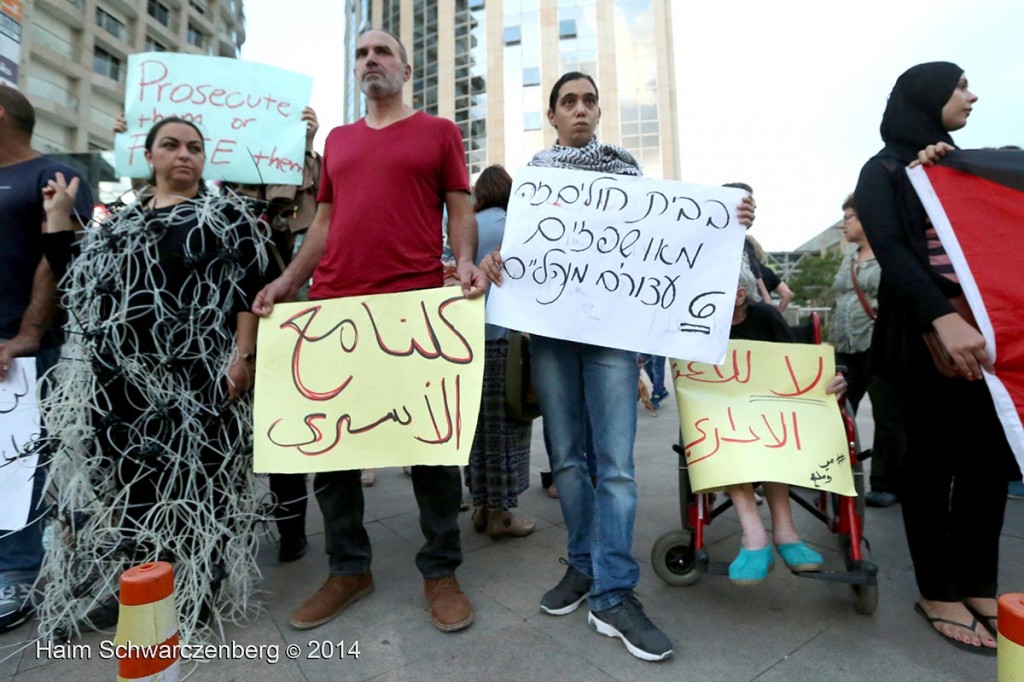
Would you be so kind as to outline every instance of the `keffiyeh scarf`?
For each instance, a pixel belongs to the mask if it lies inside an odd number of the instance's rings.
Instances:
[[[580,148],[563,146],[556,143],[552,148],[540,151],[533,158],[530,165],[541,167],[566,168],[570,169],[617,174],[638,176],[643,174],[638,163],[631,153],[619,146],[599,143],[595,137],[585,146]]]

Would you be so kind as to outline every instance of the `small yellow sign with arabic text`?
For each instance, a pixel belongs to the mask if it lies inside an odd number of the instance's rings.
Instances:
[[[684,448],[693,490],[698,492],[714,490],[738,483],[770,481],[855,496],[847,438],[836,396],[826,394],[825,387],[835,374],[833,347],[826,345],[789,344],[732,340],[722,366],[673,359],[671,365],[681,420]]]

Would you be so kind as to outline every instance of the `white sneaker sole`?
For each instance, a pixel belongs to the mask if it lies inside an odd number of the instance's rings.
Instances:
[[[567,615],[577,610],[581,603],[586,599],[586,595],[583,595],[576,601],[566,606],[559,609],[551,609],[541,604],[539,609],[543,612],[549,615],[558,616]]]
[[[645,651],[635,646],[619,631],[611,625],[602,621],[591,612],[588,615],[588,623],[600,634],[610,637],[620,639],[624,644],[630,654],[642,660],[649,661],[661,661],[671,656],[673,652],[672,648],[662,654],[656,654]]]

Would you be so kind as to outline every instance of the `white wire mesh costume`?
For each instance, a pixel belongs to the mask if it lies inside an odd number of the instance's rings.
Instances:
[[[53,390],[41,406],[48,433],[50,485],[57,499],[57,525],[39,577],[44,593],[39,611],[40,634],[48,638],[77,634],[89,610],[116,593],[121,572],[134,565],[159,559],[173,562],[181,641],[203,641],[210,628],[255,615],[258,504],[251,463],[251,402],[247,396],[229,403],[225,375],[233,357],[236,312],[245,310],[264,281],[268,265],[269,229],[237,198],[206,193],[169,208],[146,210],[137,202],[87,234],[60,285],[68,318],[63,356],[51,375]]]

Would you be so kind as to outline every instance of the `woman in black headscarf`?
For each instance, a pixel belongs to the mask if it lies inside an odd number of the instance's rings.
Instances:
[[[902,497],[904,522],[920,594],[915,610],[953,645],[978,653],[994,654],[998,547],[1005,507],[1007,483],[1016,473],[1016,466],[980,371],[993,369],[981,334],[955,310],[950,299],[963,294],[950,262],[906,174],[905,167],[918,158],[919,149],[932,158],[954,148],[950,132],[964,127],[977,97],[969,91],[962,69],[946,61],[916,65],[899,77],[888,100],[880,130],[886,146],[863,166],[855,194],[859,217],[883,271],[872,351],[878,373],[894,382],[900,395],[907,438],[907,468]],[[956,362],[960,377],[950,379],[937,371],[921,334],[934,330]]]

